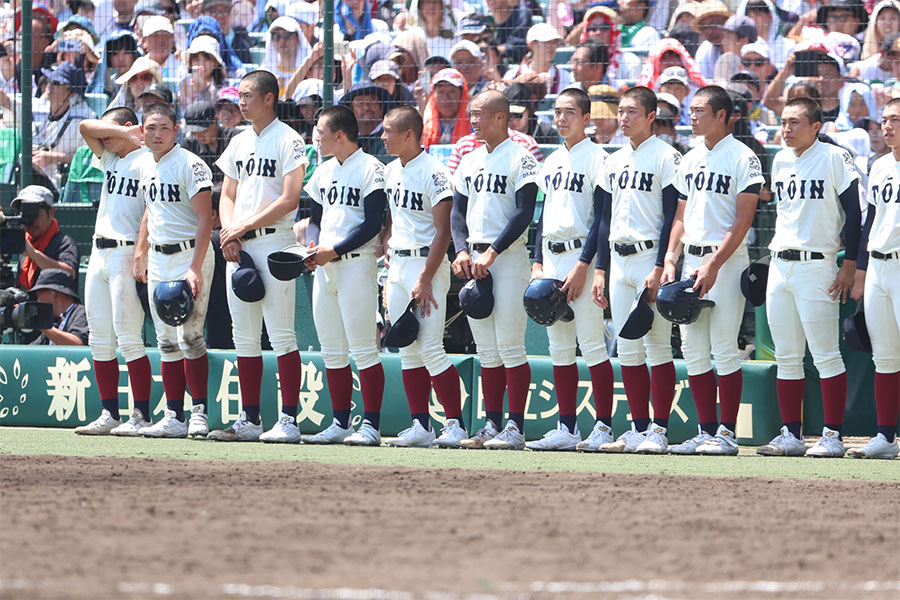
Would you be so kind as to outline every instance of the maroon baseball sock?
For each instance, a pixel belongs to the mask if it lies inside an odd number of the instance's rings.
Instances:
[[[364,411],[364,419],[369,421],[372,426],[376,429],[380,429],[380,416],[385,384],[384,370],[380,362],[373,366],[359,371],[361,392],[363,397]]]
[[[790,380],[777,378],[776,383],[779,407],[783,423],[795,437],[801,438],[802,433],[802,405],[805,388],[805,379]]]
[[[515,367],[505,369],[507,389],[509,400],[509,419],[515,423],[520,432],[524,433],[524,414],[531,381],[531,371],[530,366],[527,362],[523,364]]]
[[[185,359],[184,364],[186,381],[192,397],[193,405],[201,404],[207,406],[208,390],[209,368],[208,355],[204,354],[203,356],[195,359]]]
[[[668,420],[674,398],[676,379],[676,370],[673,362],[669,362],[651,367],[651,377],[652,399],[654,411],[654,422],[659,425],[664,427],[668,427]]]
[[[175,412],[179,420],[184,420],[184,413],[183,408],[186,385],[186,380],[184,370],[184,362],[182,359],[170,362],[161,362],[161,372],[164,390],[166,397],[167,409]]]
[[[623,382],[632,419],[637,431],[645,431],[650,424],[649,407],[651,387],[651,379],[646,365],[632,366],[621,365],[621,369]]]
[[[893,442],[897,432],[898,413],[900,413],[900,371],[887,374],[876,372],[874,381],[878,432],[883,434],[888,442]]]
[[[577,364],[560,366],[553,366],[553,372],[556,395],[559,411],[559,417],[560,423],[566,427],[570,433],[574,433],[577,419],[576,413],[577,407],[577,392],[579,377]]]
[[[412,419],[418,419],[420,424],[425,428],[430,429],[430,423],[428,406],[431,389],[431,379],[426,367],[417,367],[419,368],[405,369],[402,370],[402,379]]]
[[[117,359],[102,361],[94,359],[93,363],[96,382],[103,409],[107,410],[114,419],[120,419],[118,404],[118,387],[119,371]]]
[[[255,423],[259,423],[259,408],[263,370],[263,356],[245,357],[238,356],[237,360],[240,389],[243,409],[246,414],[247,419]]]
[[[465,428],[461,412],[461,403],[460,380],[458,372],[455,366],[451,365],[450,367],[438,375],[431,377],[431,382],[444,410],[446,419],[458,419],[461,427]]]
[[[698,420],[701,428],[704,432],[710,435],[715,435],[718,425],[718,418],[716,408],[716,395],[717,391],[714,370],[710,370],[705,373],[699,375],[689,376],[689,382],[698,416]]]
[[[296,350],[277,357],[277,361],[282,399],[282,412],[296,418],[299,398],[302,365],[299,352]]]
[[[825,427],[831,429],[840,433],[842,426],[846,406],[847,386],[847,374],[845,372],[836,376],[822,379],[821,384],[823,404],[824,420]]]
[[[738,370],[727,375],[718,377],[719,401],[721,405],[721,424],[733,432],[735,431],[738,412],[741,403],[743,379],[742,374],[742,369]]]
[[[150,363],[146,355],[126,363],[128,370],[131,387],[134,399],[134,405],[135,409],[140,410],[145,420],[149,420],[150,416],[150,410],[149,406],[152,381],[152,375]]]
[[[487,419],[493,422],[495,428],[499,429],[502,425],[503,402],[507,384],[505,367],[502,366],[498,367],[481,367],[482,391]]]
[[[595,407],[596,419],[611,427],[613,402],[614,378],[613,370],[610,361],[606,360],[589,368],[592,385],[594,403]]]
[[[348,365],[339,369],[326,369],[326,375],[333,412],[334,417],[344,429],[348,428],[350,423],[351,402],[353,387],[352,372],[351,367]]]

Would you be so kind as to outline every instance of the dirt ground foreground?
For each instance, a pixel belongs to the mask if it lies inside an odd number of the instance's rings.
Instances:
[[[900,562],[896,557],[900,532],[900,497],[897,484],[847,481],[656,476],[344,466],[309,463],[231,463],[158,459],[80,458],[0,455],[0,598],[556,598],[842,597],[900,598]]]

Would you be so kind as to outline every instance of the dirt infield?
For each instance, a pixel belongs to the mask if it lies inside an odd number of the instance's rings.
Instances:
[[[660,598],[731,597],[897,597],[900,569],[895,547],[900,535],[900,496],[896,483],[619,475],[324,465],[313,463],[231,463],[161,459],[125,459],[2,455],[0,463],[0,598],[446,598],[470,596],[516,598],[648,596]]]

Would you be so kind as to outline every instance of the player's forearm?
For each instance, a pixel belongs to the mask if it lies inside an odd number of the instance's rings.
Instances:
[[[860,237],[858,254],[857,259],[857,270],[864,271],[867,269],[869,254],[867,249],[869,236],[875,217],[876,209],[876,205],[870,205],[867,210],[865,223],[863,225]]]
[[[138,259],[145,258],[149,251],[148,214],[146,208],[143,216],[139,232],[138,239],[135,245],[135,258]]]
[[[311,202],[310,209],[310,216],[306,231],[306,240],[307,244],[312,243],[318,246],[321,230],[322,206],[316,202]]]
[[[524,234],[533,219],[538,189],[537,184],[529,183],[516,191],[516,208],[503,231],[490,245],[498,254],[502,252]]]
[[[855,263],[859,257],[859,245],[861,234],[861,214],[859,200],[859,194],[858,181],[853,181],[849,187],[842,193],[840,194],[839,199],[845,214],[844,236],[845,246],[845,261],[852,261]]]
[[[83,137],[88,138],[88,137],[99,140],[101,138],[128,138],[128,128],[124,126],[99,119],[86,119],[79,122],[79,131]]]
[[[191,267],[196,273],[200,273],[205,259],[210,242],[213,222],[211,212],[209,214],[201,215],[198,221],[198,225],[195,236],[195,244]]]
[[[656,262],[656,267],[662,267],[664,264],[666,252],[667,253],[673,225],[678,206],[678,191],[671,185],[664,189],[662,194],[663,210],[663,225],[660,232],[660,240],[659,249]]]
[[[420,280],[430,282],[440,267],[446,255],[450,240],[450,234],[448,229],[443,231],[438,231],[430,247],[428,256],[425,264],[419,277]]]
[[[223,228],[229,226],[233,219],[237,185],[236,180],[226,176],[224,179],[220,196],[219,211],[219,216],[221,224]]]
[[[245,223],[247,230],[249,231],[269,226],[277,222],[287,215],[296,213],[299,203],[299,195],[294,198],[282,196],[249,218]]]
[[[468,250],[467,240],[468,236],[468,230],[466,220],[467,206],[468,198],[457,191],[454,197],[453,206],[451,212],[451,230],[455,254]]]
[[[384,190],[377,190],[367,195],[363,202],[364,208],[364,221],[353,230],[342,240],[334,245],[334,249],[339,256],[351,252],[372,240],[381,230],[383,216],[386,205],[386,196]]]
[[[719,268],[724,264],[743,243],[752,224],[756,204],[754,200],[753,206],[753,210],[746,210],[742,211],[739,206],[738,214],[735,221],[724,237],[722,243],[718,248],[711,256],[710,262]]]
[[[667,254],[675,254],[677,258],[681,254],[682,239],[684,234],[684,224],[683,220],[686,204],[686,200],[679,200],[670,233],[667,249]]]
[[[605,272],[609,269],[610,259],[610,249],[609,236],[611,224],[611,210],[612,198],[609,193],[602,192],[602,206],[600,211],[596,215],[595,243],[597,250],[597,257],[595,269]]]

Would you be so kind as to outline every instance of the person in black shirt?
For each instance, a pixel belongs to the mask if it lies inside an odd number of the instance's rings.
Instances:
[[[56,220],[52,191],[42,186],[33,185],[23,188],[11,203],[12,210],[21,211],[26,235],[26,250],[19,258],[17,281],[17,286],[26,291],[30,290],[35,283],[42,269],[62,269],[77,282],[79,254],[75,241],[69,236],[62,233]]]
[[[30,342],[33,345],[64,345],[83,346],[88,344],[89,328],[84,305],[80,304],[78,295],[73,279],[66,271],[59,269],[47,269],[42,271],[32,289],[37,301],[52,304],[55,317],[54,326],[43,330],[37,338]]]
[[[214,184],[223,182],[224,177],[223,173],[214,163],[225,149],[238,130],[220,126],[216,118],[215,108],[210,102],[201,101],[190,105],[185,111],[185,118],[187,137],[182,145],[186,149],[202,158],[212,171]]]

